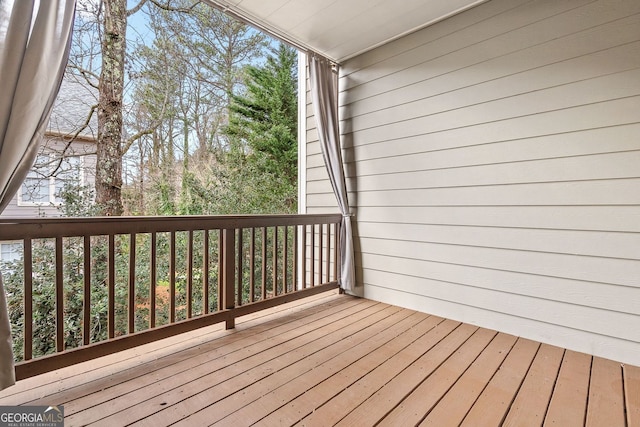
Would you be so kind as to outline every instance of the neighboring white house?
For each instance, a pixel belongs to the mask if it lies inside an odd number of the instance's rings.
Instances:
[[[95,113],[85,128],[91,106],[97,102],[97,95],[94,89],[80,83],[71,76],[65,76],[53,108],[47,129],[34,165],[21,187],[1,215],[5,218],[53,217],[60,216],[61,199],[59,194],[66,184],[84,185],[94,188],[95,171],[97,124]],[[22,242],[0,242],[0,260],[5,261],[20,258],[22,251]]]

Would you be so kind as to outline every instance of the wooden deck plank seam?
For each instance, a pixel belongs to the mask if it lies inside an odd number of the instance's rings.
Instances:
[[[594,358],[592,355],[590,358],[590,363],[588,379],[587,390],[586,399],[585,410],[583,416],[583,425],[587,426],[587,414],[589,410],[590,400],[590,393],[592,381],[593,367]]]
[[[312,413],[318,412],[319,413],[334,399],[338,397],[341,393],[345,392],[350,388],[362,381],[368,376],[375,373],[376,370],[385,364],[390,362],[390,360],[399,355],[417,342],[422,340],[431,335],[438,333],[437,329],[442,328],[447,319],[441,319],[436,325],[427,331],[400,351],[396,353],[391,357],[369,371],[363,374],[360,378],[353,382],[343,389],[334,394],[330,399],[328,399],[312,411]],[[381,389],[390,381],[405,370],[411,364],[422,357],[449,335],[450,331],[434,341],[420,353],[416,354],[412,359],[412,362],[399,371],[382,383],[376,388],[368,390],[368,395],[363,397],[358,406],[364,403],[369,398]],[[338,422],[348,415],[348,411],[335,421]],[[451,329],[454,330],[457,325]],[[305,417],[310,415],[309,413]]]
[[[465,414],[460,423],[462,424],[467,417],[474,406],[478,401],[484,392],[494,379],[500,371],[515,347],[517,343],[520,338],[516,336],[516,339],[511,346],[501,362],[491,376],[485,383],[481,390],[478,393],[472,404],[468,408]]]
[[[418,338],[403,349],[381,360],[377,366],[364,365],[369,368],[353,379],[350,384],[342,384],[339,388],[334,384],[323,382],[314,387],[308,395],[304,396],[305,401],[311,399],[313,403],[306,408],[303,414],[294,401],[290,402],[289,407],[298,408],[298,415],[302,422],[312,426],[321,424],[314,420],[319,419],[323,425],[338,423],[345,415],[344,408],[341,404],[349,400],[350,405],[360,405],[374,394],[399,372],[395,369],[404,367],[421,357],[446,337],[451,329],[455,328],[449,325],[457,322],[432,316],[424,320],[424,324],[434,324],[429,330],[425,330]],[[323,396],[323,402],[315,395],[328,386],[329,392]],[[402,340],[404,336],[410,336],[413,330],[408,330],[396,339]],[[347,371],[361,363],[362,359],[353,364],[342,371]],[[286,412],[281,410],[276,415]],[[427,349],[421,353],[419,349]],[[378,383],[378,387],[370,387]],[[273,416],[275,422],[278,417]],[[353,397],[355,393],[357,400]]]
[[[398,375],[402,375],[407,368],[423,358],[450,335],[451,331],[455,329],[461,323],[446,319],[419,338],[420,342],[427,341],[421,352],[417,348],[415,355],[413,349],[407,350],[411,359],[398,361],[400,369],[396,371],[396,366],[392,365],[391,372],[385,373],[389,368],[374,369],[365,373],[353,384],[330,397],[320,405],[315,405],[305,414],[301,414],[302,418],[301,423],[313,426],[325,426],[325,421],[330,424],[337,424],[350,414],[349,408],[342,408],[341,404],[348,399],[351,409],[362,405],[370,399]],[[392,358],[399,357],[407,357],[404,351],[386,360],[383,364],[396,363]],[[355,401],[351,393],[355,393],[359,397]]]
[[[553,385],[550,398],[548,399],[546,408],[544,416],[542,418],[542,424],[546,420],[549,409],[553,395],[557,385],[560,371],[562,367],[562,363],[564,360],[566,354],[566,350],[563,350],[563,354],[562,359],[561,359],[557,369],[554,381],[554,385]]]
[[[285,386],[290,382],[302,377],[310,371],[320,369],[324,366],[329,365],[332,361],[337,360],[346,353],[352,353],[355,348],[368,345],[381,339],[383,333],[389,329],[396,328],[400,325],[408,322],[414,314],[409,310],[402,309],[398,311],[391,313],[384,318],[377,321],[375,325],[368,325],[351,335],[352,336],[358,333],[367,333],[374,332],[370,336],[366,336],[355,345],[351,346],[342,347],[342,344],[347,342],[350,337],[346,337],[324,349],[321,349],[313,354],[319,354],[324,350],[336,345],[338,348],[338,352],[329,358],[323,360],[312,368],[308,369],[293,377],[289,377],[288,381],[284,382],[280,385],[269,391],[270,394],[272,391]],[[229,417],[235,416],[238,412],[251,405],[257,404],[260,399],[264,399],[266,395],[261,395],[256,399],[243,405],[219,420],[219,422]],[[273,374],[278,374],[292,367],[288,366]],[[391,320],[395,316],[403,316],[401,319]],[[378,348],[384,345],[388,340],[378,344]],[[374,331],[374,326],[378,328],[382,327],[382,330]],[[295,363],[303,363],[301,360]]]
[[[342,425],[350,425],[365,414],[371,418],[368,422],[372,425],[389,414],[395,406],[388,396],[390,391],[394,397],[399,397],[400,400],[393,398],[393,402],[400,401],[410,394],[419,383],[407,382],[406,379],[415,379],[415,370],[420,371],[424,369],[430,372],[436,372],[441,362],[458,349],[478,328],[471,325],[461,326],[460,322],[447,320],[448,323],[455,323],[443,339],[428,351],[386,380],[378,389],[374,390],[367,398],[353,406],[339,417],[335,424]],[[371,405],[380,410],[372,417]],[[434,365],[434,360],[441,361]],[[399,383],[401,391],[396,388]]]
[[[434,368],[432,372],[420,381],[407,393],[391,408],[382,416],[376,425],[377,425],[389,415],[393,411],[409,396],[414,393],[416,389],[430,377],[454,354],[474,335],[470,334],[467,338],[462,341],[455,349]],[[455,329],[450,332],[450,334],[454,331],[461,327],[464,324],[460,323]],[[347,417],[350,414],[346,414],[340,421]],[[353,412],[358,407],[356,407],[349,413]],[[409,368],[408,365],[405,370]],[[387,384],[392,381],[390,380]]]
[[[629,414],[627,397],[626,388],[626,384],[624,372],[624,365],[622,364],[620,365],[622,385],[623,398],[622,400],[624,416],[625,426],[623,427],[629,427]]]
[[[490,363],[497,356],[493,356],[489,353],[495,351],[493,347],[501,348],[503,344],[499,341],[510,340],[506,354],[500,356],[502,359],[495,368],[489,368],[493,370],[489,379],[483,380],[483,387],[481,391],[477,393],[473,400],[464,411],[464,415],[460,418],[459,422],[462,422],[473,406],[482,392],[487,386],[515,345],[517,338],[511,335],[500,333],[496,333],[483,349],[479,352],[475,359],[470,363],[462,373],[451,385],[444,393],[441,397],[423,417],[420,421],[420,425],[424,425],[433,415],[434,411],[441,411],[441,402],[449,397],[449,393],[455,388],[459,388],[460,385],[468,381],[468,377],[473,377],[474,370],[477,369],[478,362],[486,363],[486,357]],[[462,389],[466,391],[467,387]]]
[[[640,368],[634,366],[622,364],[624,397],[626,420],[628,427],[636,427],[640,426]]]
[[[82,382],[78,385],[82,386],[86,386],[86,382],[84,378],[81,378]],[[90,369],[92,368],[87,366],[89,365],[85,365],[86,368],[91,370],[93,373],[96,369]],[[86,373],[82,372],[79,374],[75,376],[81,377]],[[134,365],[134,369],[139,369],[139,364]],[[39,396],[40,400],[45,397],[51,397],[49,396],[42,396],[43,395]],[[299,318],[302,319],[307,318],[304,314]],[[171,352],[167,352],[167,353],[170,357],[174,354]],[[227,337],[228,335],[229,334],[223,333],[222,337]],[[105,375],[106,376],[101,376],[100,379],[105,380],[103,379],[107,376]],[[108,378],[112,378],[112,375],[109,375]],[[116,372],[121,372],[121,370],[117,370]],[[197,343],[196,346],[201,344]],[[112,367],[112,364],[108,365]],[[30,380],[26,380],[27,383]],[[68,393],[68,390],[64,391]],[[187,342],[186,340],[182,343]],[[211,339],[208,340],[211,341]],[[219,338],[221,337],[216,337]],[[46,373],[45,376],[47,375]]]
[[[226,377],[222,382],[210,385],[210,386],[189,396],[182,397],[172,404],[162,408],[159,408],[153,415],[162,414],[164,410],[174,405],[182,403],[182,404],[189,399],[195,399],[207,391],[219,387],[224,383],[228,383],[233,380],[241,377],[246,370],[237,373],[230,377]],[[398,308],[389,310],[389,306],[382,304],[375,304],[368,307],[368,308],[377,310],[365,317],[366,318],[370,317],[376,313],[386,311],[398,311],[402,310]],[[266,363],[262,363],[248,369],[250,370],[263,369],[261,367],[266,365]],[[283,355],[275,355],[266,362],[269,362],[281,358]],[[231,364],[220,368],[222,369],[226,369],[230,366],[239,365],[239,361],[235,361]],[[171,390],[175,390],[182,389],[184,385],[179,385]],[[271,347],[283,351],[280,349],[282,345],[280,344]],[[214,403],[224,398],[226,395],[224,396],[218,396],[216,401]],[[153,401],[156,397],[151,396],[146,402]],[[300,348],[311,343],[305,343],[307,344],[297,346],[296,348]],[[264,373],[263,377],[272,375],[270,373]],[[365,319],[360,319],[361,322],[367,323]],[[123,409],[118,412],[122,414],[125,410]],[[252,384],[259,379],[256,379],[248,385]],[[213,403],[209,402],[207,406],[211,406]],[[245,387],[241,387],[240,390],[244,390]],[[197,382],[197,379],[191,382]],[[239,390],[235,390],[233,393],[237,392]],[[249,357],[256,357],[253,355]],[[326,325],[330,326],[331,324]]]
[[[529,375],[533,365],[536,358],[540,353],[542,346],[538,345],[535,353],[525,373],[522,377],[520,381],[519,385],[514,393],[506,411],[504,413],[500,422],[501,427],[506,420],[509,413],[517,397],[521,390],[526,378]]]
[[[283,345],[283,342],[275,342],[271,336],[267,334],[257,342],[252,342],[249,347],[253,345],[268,341],[268,347],[259,352],[248,352],[247,356],[239,360],[234,360],[231,365],[240,363],[242,361],[260,354],[270,349],[277,348]],[[382,311],[387,306],[380,304],[363,304],[359,303],[355,306],[363,306],[360,311],[376,307]],[[214,359],[209,360],[206,364],[213,363],[216,359],[220,359],[229,355],[225,353]],[[185,386],[185,383],[179,383],[177,386],[169,390],[164,390],[165,393]],[[285,332],[292,332],[294,330],[299,333],[302,329],[300,328],[291,328],[293,329]],[[200,378],[195,378],[187,382],[187,384],[197,382]],[[225,364],[215,371],[225,369],[230,365]],[[233,352],[241,351],[247,348],[247,346],[234,350]],[[126,411],[129,407],[119,409],[116,413]],[[110,400],[122,399],[122,396],[116,396]],[[331,316],[324,316],[317,320],[319,321],[327,318]],[[155,395],[145,400],[146,401],[151,400],[156,397]],[[155,382],[146,386],[144,387],[152,387]],[[193,366],[191,366],[189,370],[193,370]],[[209,372],[212,375],[216,372]],[[175,377],[177,375],[171,375],[171,377]],[[333,312],[333,316],[337,315]],[[161,381],[165,381],[164,377]],[[272,333],[273,329],[270,330]]]
[[[490,343],[497,332],[475,327],[469,338],[458,350],[446,352],[443,357],[447,360],[429,375],[421,377],[418,385],[411,394],[405,394],[402,401],[398,402],[394,401],[396,408],[381,420],[380,424],[385,426],[408,425],[418,425],[421,421],[441,400],[444,394],[448,392],[454,384],[481,353],[486,346]]]
[[[471,367],[492,342],[494,341],[498,334],[491,338],[491,339],[474,358],[472,362],[466,367],[458,377],[447,389],[425,414],[424,413],[422,417],[417,424],[421,424],[433,410],[447,394],[455,385],[460,379]],[[448,361],[455,352],[454,352],[447,358]],[[428,377],[425,377],[421,383],[427,380]]]
[[[311,387],[305,390],[301,390],[298,395],[292,398],[288,401],[284,402],[278,407],[271,407],[272,411],[255,422],[258,423],[266,418],[286,405],[310,390],[314,387],[319,386],[323,382],[327,381],[331,379],[337,375],[341,374],[350,367],[348,366],[336,371],[328,377],[324,378],[318,383]],[[402,335],[407,332],[405,330],[400,334],[392,337],[386,341],[380,344],[374,351],[376,351],[388,344]],[[349,385],[351,385],[362,377],[358,377],[352,381]],[[410,342],[408,345],[398,350],[395,354],[411,344]],[[372,369],[380,365],[380,364],[370,367]],[[340,389],[335,392],[338,393],[344,389]],[[426,318],[420,321],[421,322],[426,321]],[[417,337],[414,341],[420,338],[421,337]],[[346,349],[345,352],[349,351],[349,349]]]
[[[458,346],[434,368],[430,374],[425,377],[420,381],[407,393],[383,416],[380,419],[376,425],[377,425],[383,420],[399,406],[400,406],[405,399],[412,394],[430,377],[445,363],[449,360],[451,356],[455,354],[463,345],[469,341],[473,335],[472,333]],[[460,323],[454,330],[462,326]]]
[[[354,298],[329,292],[238,319],[237,329],[225,332],[219,324],[150,344],[93,362],[80,364],[26,380],[0,394],[0,404],[65,404],[65,425],[185,425],[299,425],[306,426],[347,425],[393,425],[404,420],[411,425],[449,422],[472,426],[515,425],[550,425],[552,421],[585,426],[602,424],[640,427],[640,368],[552,346],[370,300]]]
[[[233,400],[237,395],[235,391],[225,397],[227,398],[231,397]],[[206,405],[206,407],[200,408],[203,410],[199,412],[205,411],[210,407],[214,405]],[[312,344],[308,342],[307,346]],[[286,366],[282,368],[285,369],[288,367]],[[326,348],[326,344],[323,348],[323,349]],[[322,349],[318,349],[321,351],[322,351]],[[329,345],[332,343],[328,343]],[[251,386],[251,385],[252,384],[248,385]],[[236,396],[234,396],[235,394]]]
[[[384,360],[380,360],[377,365],[368,365],[368,371],[360,376],[353,378],[350,383],[342,386],[342,388],[333,390],[334,394],[321,405],[322,406],[328,402],[332,398],[336,396],[382,365],[388,360],[405,350],[433,330],[440,324],[446,320],[441,317],[438,322],[405,345],[400,348],[394,348],[394,353]],[[338,375],[343,373],[351,366],[347,366],[324,379],[319,383],[308,389],[300,392],[300,394],[287,402],[283,403],[280,407],[276,408],[270,413],[261,418],[258,422],[262,421],[274,413],[281,408],[287,405],[313,388],[321,386],[322,383],[329,381]],[[393,337],[379,347],[380,348],[386,345],[408,333],[411,329],[408,329]],[[411,328],[416,328],[420,324],[426,322],[434,316],[427,316],[421,320],[418,324]]]
[[[227,347],[236,342],[240,342],[252,336],[260,335],[264,330],[274,327],[274,323],[269,322],[256,329],[231,333],[224,332],[221,336],[214,337],[205,342],[199,342],[192,344],[176,353],[168,351],[161,357],[145,364],[161,365],[158,368],[140,372],[137,365],[124,370],[117,371],[116,378],[111,374],[108,378],[102,377],[92,381],[84,382],[71,389],[65,390],[65,395],[69,395],[70,390],[74,388],[87,389],[85,395],[91,395],[91,383],[95,383],[102,391],[111,387],[104,387],[101,383],[105,381],[117,380],[117,378],[123,378],[128,382],[137,377],[132,377],[127,373],[131,372],[138,372],[137,378],[167,367],[162,365],[163,361],[180,357],[180,359],[167,361],[173,368],[175,364],[185,361],[193,351],[199,353],[202,346],[213,345],[213,347],[208,347],[209,352],[223,347]],[[321,310],[313,314],[318,314],[326,311],[328,316],[336,314],[335,309],[344,305],[350,306],[346,302],[336,305],[331,304],[328,310]],[[289,325],[308,317],[309,313],[297,315],[278,326]],[[37,403],[45,398],[49,399],[54,396],[47,396],[27,403]],[[219,344],[220,338],[231,338],[231,340]],[[117,386],[121,382],[115,382],[112,386]],[[76,400],[83,396],[77,396],[72,400]],[[68,400],[60,403],[61,404],[68,403]],[[177,375],[184,371],[173,373]],[[347,308],[343,307],[338,313]],[[353,302],[357,305],[359,301]],[[189,368],[194,367],[191,364]]]
[[[225,337],[228,333],[224,331],[222,323],[191,332],[194,335],[184,334],[168,338],[160,343],[150,343],[143,347],[145,351],[139,348],[128,352],[105,356],[102,360],[111,362],[100,365],[100,370],[107,370],[111,367],[115,367],[116,373],[121,371],[120,365],[137,358],[143,353],[147,355],[159,352],[169,353],[170,348],[177,347],[183,350],[182,345],[186,342],[192,342],[194,338],[202,338],[210,342],[212,332],[221,333],[221,337]],[[325,299],[330,300],[332,299],[340,303],[346,303],[344,299],[338,297],[337,293],[328,292],[310,297],[299,307],[291,303],[276,307],[256,313],[240,318],[236,330],[250,328],[252,323],[259,324],[265,320],[261,318],[277,315],[288,310],[293,310],[297,312],[303,312],[307,306],[321,301]],[[39,375],[36,379],[27,379],[19,382],[14,386],[1,392],[0,402],[13,396],[29,391],[31,383],[37,383],[39,387],[50,384],[60,384],[57,372]],[[63,380],[68,381],[77,377],[83,379],[87,376],[85,370],[77,374],[65,375]],[[65,373],[75,370],[75,367],[64,368]],[[84,362],[84,364],[92,364],[92,362]],[[192,347],[201,344],[195,343]],[[133,365],[133,370],[138,365]],[[97,373],[92,370],[93,374]]]

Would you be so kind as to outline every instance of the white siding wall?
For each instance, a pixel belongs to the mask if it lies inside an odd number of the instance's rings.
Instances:
[[[341,70],[341,113],[352,202],[357,208],[357,262],[365,296],[614,359],[640,365],[640,2],[636,0],[568,0],[558,1],[494,0],[348,61]],[[308,120],[307,203],[309,212],[331,210],[335,204],[314,139],[315,122]]]

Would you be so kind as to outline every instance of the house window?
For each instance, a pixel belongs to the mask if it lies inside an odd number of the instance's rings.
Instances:
[[[21,193],[21,202],[28,204],[39,204],[48,203],[50,198],[50,181],[48,177],[49,163],[49,156],[39,155],[33,167],[29,172],[23,183],[20,193]]]
[[[80,173],[81,163],[80,158],[76,157],[72,157],[60,159],[49,155],[39,155],[32,169],[28,174],[20,190],[19,205],[47,205],[51,204],[58,205],[62,203],[60,195],[61,190],[68,184],[81,184],[82,173]]]
[[[61,204],[63,201],[60,193],[65,189],[65,186],[72,185],[82,185],[80,169],[80,158],[74,157],[63,159],[59,169],[53,178],[54,194],[54,204]]]
[[[0,245],[0,261],[5,262],[10,262],[19,260],[22,256],[22,243],[18,242],[2,242]]]

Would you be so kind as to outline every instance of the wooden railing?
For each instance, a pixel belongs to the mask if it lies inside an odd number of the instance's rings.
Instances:
[[[16,377],[21,379],[220,322],[232,328],[237,317],[337,287],[340,214],[320,215],[141,217],[66,218],[50,219],[0,219],[0,241],[22,241],[23,255],[21,262],[3,271],[14,331],[14,341],[23,342],[16,366]]]

